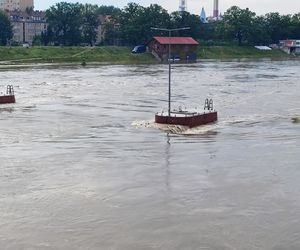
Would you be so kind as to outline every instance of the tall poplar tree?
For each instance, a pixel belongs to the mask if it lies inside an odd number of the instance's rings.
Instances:
[[[12,40],[13,34],[12,25],[9,18],[4,12],[0,11],[0,45],[6,45],[11,38]]]

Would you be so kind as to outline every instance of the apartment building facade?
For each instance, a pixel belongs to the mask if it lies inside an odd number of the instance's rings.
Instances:
[[[10,17],[13,27],[13,41],[21,44],[24,43],[32,44],[33,40],[34,40],[35,36],[41,35],[42,32],[46,32],[48,23],[47,25],[46,19],[44,11],[33,11],[29,13],[25,11],[11,11],[13,12],[9,12]]]
[[[22,44],[32,44],[35,37],[47,32],[48,24],[46,18],[46,11],[34,11],[34,0],[0,0],[0,10],[5,11],[10,18],[13,28],[13,38],[11,42]],[[97,39],[96,44],[100,44],[104,42],[106,38],[107,28],[107,23],[113,23],[111,16],[107,15],[101,15],[97,18],[99,18],[100,24],[97,30]],[[117,43],[116,39],[113,39],[113,44]],[[116,29],[117,25],[113,24],[114,29]]]
[[[24,11],[29,10],[34,8],[34,1],[32,0],[0,0],[0,8],[1,10],[12,11]]]

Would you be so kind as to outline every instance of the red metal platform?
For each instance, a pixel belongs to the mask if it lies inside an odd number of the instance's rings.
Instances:
[[[216,122],[218,118],[217,112],[215,111],[200,113],[187,112],[183,111],[178,111],[180,112],[171,112],[170,115],[162,113],[157,113],[155,116],[155,122],[161,124],[178,125],[187,126],[191,128],[211,123]]]
[[[0,98],[0,104],[5,104],[14,103],[16,102],[14,92],[13,86],[12,85],[8,85],[7,88],[6,93],[5,95],[1,95]]]

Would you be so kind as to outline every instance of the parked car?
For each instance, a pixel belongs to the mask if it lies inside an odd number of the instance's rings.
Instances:
[[[141,53],[147,52],[146,51],[146,46],[144,45],[137,45],[137,47],[136,45],[132,51],[132,53],[136,54]]]
[[[169,57],[169,61],[173,62],[177,62],[181,60],[180,56],[176,54],[171,54],[170,59]]]

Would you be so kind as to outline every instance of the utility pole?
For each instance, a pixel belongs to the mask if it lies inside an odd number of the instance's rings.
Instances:
[[[178,28],[173,29],[161,28],[157,28],[153,27],[150,29],[155,30],[165,31],[168,32],[169,36],[168,51],[168,58],[169,72],[169,76],[168,93],[169,91],[168,98],[168,115],[170,118],[171,112],[171,34],[173,31],[186,30],[190,29],[190,27]]]

